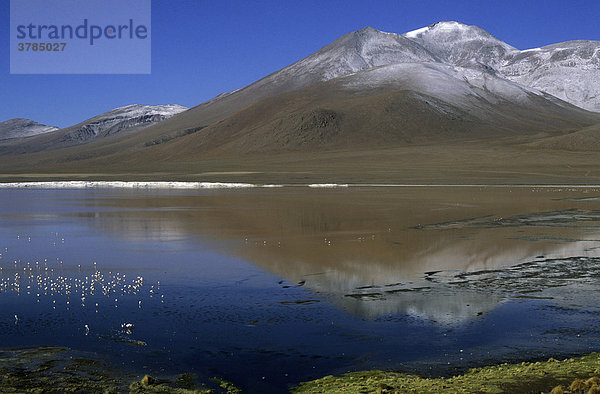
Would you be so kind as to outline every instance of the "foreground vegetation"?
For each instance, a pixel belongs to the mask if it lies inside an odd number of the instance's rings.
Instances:
[[[82,393],[130,393],[134,394],[151,393],[194,394],[222,393],[233,394],[242,392],[229,382],[216,378],[197,386],[195,374],[184,374],[167,379],[156,379],[147,375],[138,381],[131,382],[135,377],[117,373],[102,362],[92,357],[93,355],[73,351],[67,348],[57,347],[37,347],[24,349],[0,351],[0,393],[63,393],[67,392]]]
[[[582,393],[593,394],[600,393],[600,354],[593,353],[586,356],[558,361],[553,359],[543,362],[509,364],[473,369],[464,374],[448,378],[422,378],[418,376],[392,372],[370,371],[351,373],[339,377],[329,376],[314,381],[302,383],[290,391],[294,393],[509,393]],[[54,347],[38,347],[27,349],[0,351],[0,392],[11,393],[77,392],[84,393],[169,393],[180,394],[203,393],[222,393],[235,394],[243,392],[231,383],[217,378],[198,384],[196,376],[192,374],[184,374],[167,379],[145,376],[139,381],[133,376],[126,376],[115,373],[102,362],[66,348]]]
[[[559,361],[552,359],[544,362],[509,364],[473,369],[462,375],[446,378],[422,378],[418,376],[399,373],[379,371],[370,371],[351,373],[337,377],[329,376],[310,382],[302,383],[291,391],[295,393],[453,393],[550,393],[554,394],[565,393],[600,393],[600,354],[594,353],[586,356]]]

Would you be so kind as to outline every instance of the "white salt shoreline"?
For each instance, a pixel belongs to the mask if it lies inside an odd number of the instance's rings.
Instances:
[[[550,189],[555,188],[578,189],[600,189],[600,185],[538,184],[415,184],[348,184],[326,183],[298,184],[267,184],[212,182],[189,182],[167,181],[43,181],[39,182],[0,182],[0,189],[28,188],[33,189],[83,189],[87,188],[108,189],[185,189],[238,189],[261,188],[301,187],[316,188],[355,188],[360,187],[393,188],[483,188],[533,188]]]
[[[259,188],[282,187],[282,185],[264,185],[245,183],[202,182],[179,182],[157,181],[153,182],[137,181],[46,181],[44,182],[24,182],[0,183],[0,188],[26,188],[49,189],[74,189],[97,188],[137,189],[228,189],[251,188]]]

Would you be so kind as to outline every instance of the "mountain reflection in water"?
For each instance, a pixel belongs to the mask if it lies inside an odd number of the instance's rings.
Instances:
[[[488,312],[504,301],[528,293],[532,277],[502,274],[511,267],[533,262],[541,266],[554,266],[545,262],[576,257],[598,258],[600,251],[600,215],[598,201],[593,198],[581,199],[581,190],[521,188],[418,188],[369,188],[334,190],[303,190],[295,188],[215,192],[112,192],[109,197],[91,194],[81,201],[83,212],[75,214],[88,220],[91,225],[119,237],[161,241],[193,237],[215,250],[242,258],[283,278],[281,286],[304,286],[347,312],[366,318],[375,318],[388,314],[404,313],[444,324],[457,324]],[[464,272],[481,272],[514,284],[510,287],[470,285],[483,280],[481,275],[465,277]],[[583,190],[592,197],[600,191]]]

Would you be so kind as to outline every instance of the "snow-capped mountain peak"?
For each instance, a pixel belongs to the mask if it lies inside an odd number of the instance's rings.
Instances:
[[[453,41],[458,43],[462,43],[475,40],[491,41],[509,50],[515,50],[517,49],[499,40],[486,31],[474,25],[468,25],[454,21],[443,21],[415,30],[402,34],[408,38],[418,40],[429,41],[436,38],[440,39],[444,42],[449,42]]]
[[[469,32],[471,26],[466,25],[462,23],[454,21],[443,21],[441,22],[437,22],[431,25],[408,32],[403,35],[409,38],[417,38],[428,32],[433,30],[451,32]]]
[[[465,66],[480,64],[493,67],[499,64],[508,55],[519,51],[517,49],[499,40],[479,27],[466,25],[459,22],[450,21],[436,23],[429,26],[406,33],[402,35],[416,42],[434,54],[442,60],[456,65]]]

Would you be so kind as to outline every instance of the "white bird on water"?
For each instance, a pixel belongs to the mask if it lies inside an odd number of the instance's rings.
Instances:
[[[17,315],[16,314],[14,315],[15,319],[15,325],[17,325],[19,320]]]
[[[84,325],[85,329],[85,333],[86,337],[88,335],[90,330],[89,331],[89,327],[86,323],[86,325]]]

